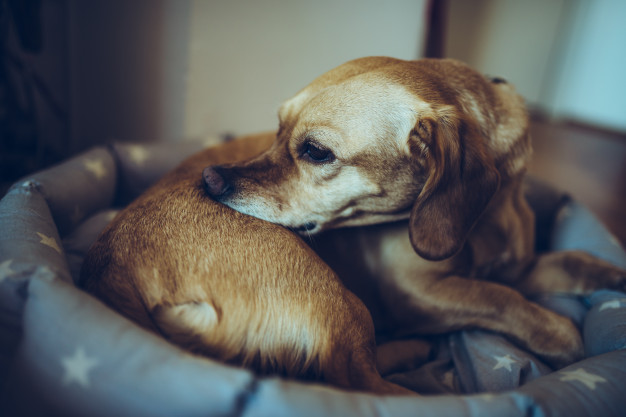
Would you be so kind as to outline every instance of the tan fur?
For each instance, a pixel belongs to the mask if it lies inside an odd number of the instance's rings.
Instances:
[[[290,376],[323,378],[330,383],[343,388],[381,393],[409,393],[400,387],[382,380],[375,367],[375,342],[371,317],[362,302],[343,286],[333,271],[296,235],[279,226],[241,214],[208,198],[203,190],[201,174],[204,165],[232,162],[253,156],[269,146],[273,139],[272,134],[250,137],[199,153],[185,161],[120,213],[104,231],[85,259],[81,275],[82,286],[112,307],[145,327],[184,347],[226,362],[243,365],[264,373],[276,372]]]
[[[522,194],[522,180],[531,152],[527,116],[522,99],[508,83],[493,82],[455,60],[433,60],[403,61],[381,56],[354,60],[326,73],[283,104],[279,110],[280,126],[275,143],[265,154],[244,163],[208,167],[203,173],[208,192],[216,199],[241,212],[294,228],[306,236],[330,229],[329,233],[316,239],[315,247],[346,283],[370,308],[379,331],[399,335],[440,333],[458,329],[481,328],[500,332],[557,367],[573,361],[583,355],[580,334],[571,321],[526,300],[525,295],[546,291],[586,292],[603,287],[625,289],[626,273],[591,256],[573,252],[536,256],[534,252],[534,217]],[[369,227],[333,230],[343,226],[377,225]],[[409,218],[408,222],[384,223]]]

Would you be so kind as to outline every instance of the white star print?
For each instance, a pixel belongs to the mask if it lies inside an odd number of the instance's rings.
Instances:
[[[38,266],[36,270],[36,276],[47,281],[53,281],[56,277],[55,273],[48,267],[48,266],[44,265],[42,266]]]
[[[12,259],[9,259],[0,264],[0,282],[7,278],[15,273],[15,271],[10,268],[11,262],[12,264]]]
[[[96,177],[97,179],[101,179],[105,176],[107,172],[103,162],[101,159],[86,159],[84,162],[84,167]]]
[[[617,247],[621,247],[621,243],[620,242],[616,236],[612,234],[609,235],[609,240],[613,245]]]
[[[560,211],[557,216],[557,218],[559,221],[564,219],[565,218],[570,216],[572,211],[570,207],[566,206],[560,210]]]
[[[60,254],[62,254],[62,251],[59,246],[56,240],[52,237],[47,236],[43,233],[37,232],[37,235],[41,238],[40,243],[41,243],[52,248],[58,252]]]
[[[564,371],[560,372],[563,376],[559,379],[562,381],[577,381],[583,384],[591,390],[595,390],[597,383],[607,382],[605,378],[589,373],[585,370],[582,367],[574,371]]]
[[[63,382],[66,385],[75,382],[84,388],[88,388],[90,384],[89,373],[98,363],[98,359],[87,357],[84,350],[82,347],[78,347],[72,357],[62,357],[62,364],[64,369]]]
[[[480,394],[475,397],[478,398],[479,398],[486,402],[491,402],[495,400],[497,396],[491,393],[483,393],[485,394]]]
[[[442,383],[447,387],[453,389],[454,389],[454,375],[452,370],[451,370],[443,374],[443,376]]]
[[[511,364],[515,363],[516,361],[508,354],[504,356],[494,356],[493,358],[497,360],[497,364],[493,367],[493,371],[498,369],[503,368],[510,372],[512,371],[511,366]]]
[[[608,309],[617,309],[621,307],[621,302],[626,300],[622,299],[623,300],[619,300],[615,300],[607,301],[602,304],[599,309],[600,313],[601,312]]]
[[[141,166],[146,161],[149,156],[149,151],[144,147],[137,145],[133,145],[128,148],[130,157],[137,165]]]

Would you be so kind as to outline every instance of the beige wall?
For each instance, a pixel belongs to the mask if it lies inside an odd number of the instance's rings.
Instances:
[[[450,7],[447,24],[446,55],[462,60],[489,75],[500,76],[513,82],[531,104],[539,103],[542,99],[542,89],[556,41],[565,0],[450,0]]]
[[[170,116],[166,105],[172,98],[165,95],[166,77],[170,76],[168,65],[176,55],[171,52],[177,49],[166,49],[166,24],[173,18],[165,13],[167,0],[89,0],[69,0],[69,73],[71,98],[70,105],[71,131],[73,151],[113,140],[147,141],[165,139],[165,132],[169,132]]]
[[[277,122],[276,112],[281,102],[294,94],[320,74],[348,60],[369,55],[385,55],[408,59],[418,58],[423,48],[425,24],[425,1],[405,0],[321,0],[309,1],[259,0],[215,1],[193,0],[191,8],[189,62],[185,104],[184,133],[188,137],[229,132],[240,134],[276,128]]]
[[[41,127],[43,140],[67,154],[110,140],[147,141],[169,140],[227,132],[242,133],[274,128],[278,105],[319,74],[347,60],[360,56],[381,54],[410,59],[418,57],[423,49],[426,0],[318,0],[70,0],[43,2],[42,12],[46,37],[43,54],[27,60],[46,81],[60,104],[69,112],[69,126],[63,126],[41,105]],[[505,77],[515,83],[531,104],[557,117],[569,117],[626,132],[626,47],[626,26],[622,21],[626,11],[626,2],[619,0],[450,0],[448,54],[463,59],[484,72]]]
[[[275,128],[278,105],[321,73],[352,58],[378,54],[410,59],[418,58],[423,48],[426,0],[161,0],[69,0],[70,65],[72,136],[74,150],[113,140],[132,141],[157,141],[231,133],[240,134]]]
[[[623,73],[626,66],[626,25],[623,20],[626,15],[626,1],[620,0],[449,0],[446,47],[447,55],[463,60],[485,73],[501,76],[513,82],[531,106],[557,119],[562,118],[579,120],[590,124],[626,132],[626,78]]]
[[[571,12],[571,18],[564,30],[564,35],[561,40],[559,54],[555,60],[545,104],[555,117],[565,117],[606,127],[626,133],[626,0],[578,0]]]

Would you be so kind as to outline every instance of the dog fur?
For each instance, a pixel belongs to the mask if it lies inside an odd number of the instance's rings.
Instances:
[[[317,250],[348,286],[360,296],[374,316],[378,331],[392,331],[395,335],[436,334],[460,329],[481,328],[502,333],[556,368],[570,363],[584,355],[579,332],[570,320],[527,300],[526,295],[555,291],[581,294],[600,288],[625,289],[626,272],[582,252],[561,252],[539,255],[534,253],[534,216],[523,195],[522,182],[531,153],[527,115],[523,101],[512,86],[500,79],[490,80],[457,61],[427,59],[409,62],[380,56],[354,60],[324,74],[283,104],[279,111],[280,125],[276,140],[268,151],[247,162],[206,167],[203,174],[207,192],[215,199],[243,213],[290,227],[306,236],[346,226],[380,225],[343,229],[317,239]]]
[[[244,138],[194,155],[162,179],[120,213],[103,232],[86,256],[81,273],[81,286],[116,310],[148,329],[187,349],[230,363],[246,366],[262,373],[274,373],[303,378],[320,378],[338,387],[384,394],[406,394],[411,392],[383,380],[375,368],[374,328],[370,314],[361,301],[344,287],[336,275],[297,235],[279,226],[237,212],[210,199],[204,191],[201,176],[202,168],[208,164],[227,163],[250,157],[266,149],[274,138],[274,133]]]

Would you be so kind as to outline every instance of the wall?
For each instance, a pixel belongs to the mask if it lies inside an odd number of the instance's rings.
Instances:
[[[15,10],[7,4],[0,1],[0,196],[5,185],[28,173],[57,161],[66,156],[69,140],[68,136],[69,80],[67,69],[68,52],[66,32],[62,29],[67,26],[67,11],[64,2],[48,1],[39,5],[35,3],[22,4],[22,13],[12,14]],[[18,35],[18,26],[23,28],[24,44]]]
[[[626,67],[626,26],[622,23],[626,12],[626,2],[619,0],[472,0],[450,0],[447,24],[446,55],[463,60],[485,73],[502,76],[514,83],[531,107],[555,118],[575,119],[590,124],[626,132],[626,78],[623,74]]]
[[[387,55],[407,59],[415,59],[420,55],[423,44],[425,24],[425,2],[409,0],[378,1],[374,0],[345,0],[340,2],[329,0],[287,2],[279,0],[213,1],[194,0],[192,7],[190,55],[185,113],[185,132],[188,137],[224,132],[245,133],[276,128],[277,120],[276,113],[281,102],[293,95],[320,74],[350,59],[371,55]]]
[[[547,75],[559,27],[560,16],[564,6],[564,0],[527,0],[523,1],[509,0],[450,0],[445,48],[447,56],[459,59],[487,74],[499,76],[511,81],[533,106],[542,102],[542,89]]]
[[[564,28],[565,35],[561,41],[559,60],[555,62],[553,81],[554,88],[548,91],[544,105],[557,116],[570,118],[620,131],[626,132],[626,23],[626,2],[621,0],[585,0],[572,3],[572,10],[568,26]]]
[[[88,1],[70,0],[70,16],[73,148],[82,148],[112,140],[165,140],[230,133],[240,134],[275,128],[278,106],[319,74],[352,58],[381,54],[410,59],[420,56],[424,40],[426,0],[345,0],[338,2],[330,0],[307,1],[255,0],[92,0]]]
[[[166,42],[166,0],[151,0],[115,1],[97,0],[91,1],[69,0],[70,97],[72,149],[76,150],[112,140],[159,140],[164,138],[169,131],[165,92],[170,84],[165,81],[167,66],[170,60],[165,47],[170,45]]]

